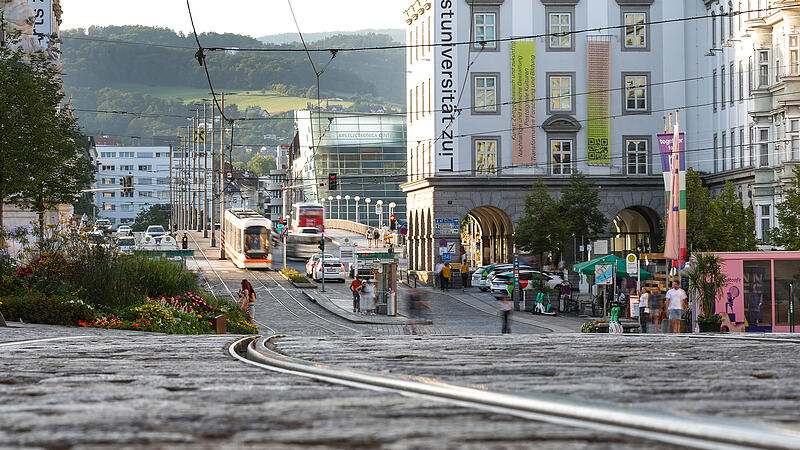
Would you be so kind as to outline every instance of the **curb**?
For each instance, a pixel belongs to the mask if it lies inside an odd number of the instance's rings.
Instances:
[[[302,292],[313,302],[327,310],[329,312],[339,317],[352,323],[359,324],[388,325],[406,325],[410,324],[410,320],[402,316],[397,316],[392,319],[388,316],[364,316],[344,310],[335,304],[329,299],[317,291],[311,292]],[[370,317],[386,317],[385,321],[371,320]]]

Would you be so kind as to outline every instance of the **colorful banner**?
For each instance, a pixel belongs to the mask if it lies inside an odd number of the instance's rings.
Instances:
[[[588,118],[587,127],[587,162],[592,165],[607,164],[611,162],[609,141],[610,137],[610,42],[605,40],[588,40],[587,45],[587,114]]]
[[[657,134],[661,158],[665,189],[667,228],[665,251],[665,257],[683,264],[687,259],[686,222],[686,186],[685,177],[686,171],[685,150],[685,133],[670,134]],[[678,142],[678,151],[672,151],[676,141]]]
[[[512,115],[512,164],[517,165],[533,164],[537,162],[536,146],[535,69],[535,42],[521,41],[510,42],[511,52],[511,95],[512,105],[511,109]]]

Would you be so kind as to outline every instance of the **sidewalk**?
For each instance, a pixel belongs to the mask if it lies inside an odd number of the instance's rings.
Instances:
[[[352,297],[348,298],[343,298],[335,292],[322,292],[319,290],[308,291],[302,291],[314,300],[313,301],[333,314],[341,318],[357,324],[399,325],[405,325],[409,323],[409,319],[401,314],[399,310],[397,316],[375,315],[366,315],[352,312]]]

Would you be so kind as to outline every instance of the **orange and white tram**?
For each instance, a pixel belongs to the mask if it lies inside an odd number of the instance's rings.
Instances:
[[[259,213],[249,209],[227,209],[224,214],[223,233],[223,243],[226,256],[232,260],[238,268],[271,268],[272,261],[271,240],[272,222]]]

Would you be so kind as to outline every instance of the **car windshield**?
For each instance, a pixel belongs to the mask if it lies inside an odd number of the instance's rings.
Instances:
[[[118,244],[120,246],[131,246],[135,245],[135,241],[134,238],[122,238],[124,239],[119,239]]]
[[[148,233],[164,233],[165,231],[163,227],[161,226],[149,226],[147,230]]]
[[[264,253],[268,251],[270,232],[265,226],[249,226],[244,230],[245,248],[247,253]]]

